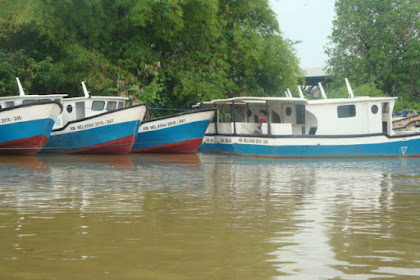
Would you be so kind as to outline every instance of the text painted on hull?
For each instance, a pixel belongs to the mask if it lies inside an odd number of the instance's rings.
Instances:
[[[175,125],[179,125],[180,124],[185,123],[186,120],[184,119],[180,119],[176,120],[172,120],[164,123],[152,124],[141,126],[141,130],[144,131],[148,131],[153,130],[170,127]]]
[[[114,119],[109,119],[105,120],[97,121],[93,122],[84,124],[74,125],[69,127],[70,130],[73,131],[83,130],[92,128],[107,125],[112,124],[114,123]]]
[[[23,118],[19,115],[17,116],[9,117],[1,118],[0,121],[1,124],[9,123],[19,121],[23,120],[21,119]]]

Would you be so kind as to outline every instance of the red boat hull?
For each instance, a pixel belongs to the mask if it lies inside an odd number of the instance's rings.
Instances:
[[[192,139],[180,142],[157,146],[146,148],[132,150],[132,152],[153,153],[169,153],[174,154],[178,153],[189,154],[197,153],[200,147],[203,138],[194,138],[196,139]]]
[[[0,154],[5,154],[26,155],[32,155],[36,154],[45,146],[49,139],[44,135],[38,135],[36,136],[28,137],[6,142],[0,143]]]
[[[67,154],[115,154],[113,155],[120,154],[128,154],[130,151],[136,139],[136,135],[131,135],[114,140],[100,144],[81,148],[77,149],[61,151],[56,153]]]

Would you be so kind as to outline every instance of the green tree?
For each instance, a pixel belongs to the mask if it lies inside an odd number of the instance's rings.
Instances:
[[[342,81],[345,76],[356,86],[374,83],[377,88],[391,96],[397,96],[405,102],[409,100],[418,100],[420,96],[420,2],[416,0],[340,0],[335,2],[336,17],[333,23],[333,29],[329,45],[326,50],[329,56],[328,65],[328,71],[336,81]]]
[[[0,95],[8,94],[14,83],[14,76],[18,75],[29,92],[65,92],[71,95],[81,95],[80,81],[84,80],[93,94],[128,94],[153,106],[180,107],[187,108],[198,101],[242,95],[279,95],[288,87],[295,87],[300,71],[292,44],[282,38],[274,13],[270,8],[267,0],[65,0],[0,0],[0,62],[5,66],[0,74]],[[21,69],[29,69],[30,75]],[[9,58],[14,58],[18,63],[12,62]]]

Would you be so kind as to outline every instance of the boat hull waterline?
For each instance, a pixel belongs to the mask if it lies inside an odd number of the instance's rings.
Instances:
[[[197,153],[201,144],[206,130],[216,110],[210,109],[196,111],[183,113],[146,121],[140,127],[136,142],[133,146],[132,152],[155,153]]]
[[[415,135],[393,136],[389,137],[385,135],[349,137],[324,137],[320,136],[314,137],[263,137],[241,136],[205,136],[202,144],[200,150],[205,153],[216,153],[231,154],[253,156],[278,157],[383,157],[416,157],[420,156],[420,135]]]
[[[136,138],[138,129],[144,116],[146,109],[146,105],[143,104],[112,111],[80,120],[72,121],[62,128],[58,129],[52,131],[50,139],[48,143],[42,151],[46,153],[79,154],[125,154],[129,153]]]
[[[62,111],[62,108],[60,104],[56,102],[46,102],[42,103],[13,106],[0,111],[0,154],[32,155],[37,153],[45,146],[49,139],[51,131],[58,116]]]

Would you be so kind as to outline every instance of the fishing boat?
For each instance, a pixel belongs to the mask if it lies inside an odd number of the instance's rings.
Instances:
[[[215,108],[189,111],[167,116],[146,120],[142,124],[139,129],[136,142],[134,144],[131,152],[156,153],[196,153],[198,150],[203,140],[204,134],[211,120],[215,114]]]
[[[299,87],[299,97],[293,97],[290,92],[286,93],[286,97],[238,97],[199,103],[194,107],[218,107],[218,112],[215,121],[209,125],[200,149],[204,152],[222,153],[255,156],[282,157],[383,157],[420,156],[420,132],[399,133],[392,128],[392,112],[396,97],[355,97],[348,81],[346,80],[349,98],[328,99],[326,94],[320,84],[322,99],[314,100],[307,100]],[[259,116],[262,111],[266,116],[265,122],[259,122]]]
[[[20,96],[9,96],[0,98],[0,154],[17,154],[32,155],[38,153],[45,145],[49,138],[55,122],[62,111],[62,107],[59,101],[53,100],[43,97],[36,96],[28,101],[25,97],[22,88],[18,79],[17,80],[20,91]]]
[[[110,96],[91,96],[87,90],[85,83],[82,82],[84,97],[65,98],[62,100],[64,109],[63,113],[60,117],[60,126],[54,128],[49,141],[42,151],[46,153],[87,154],[128,154],[136,140],[137,132],[146,111],[146,105],[142,104],[131,106],[125,106],[129,98]]]

